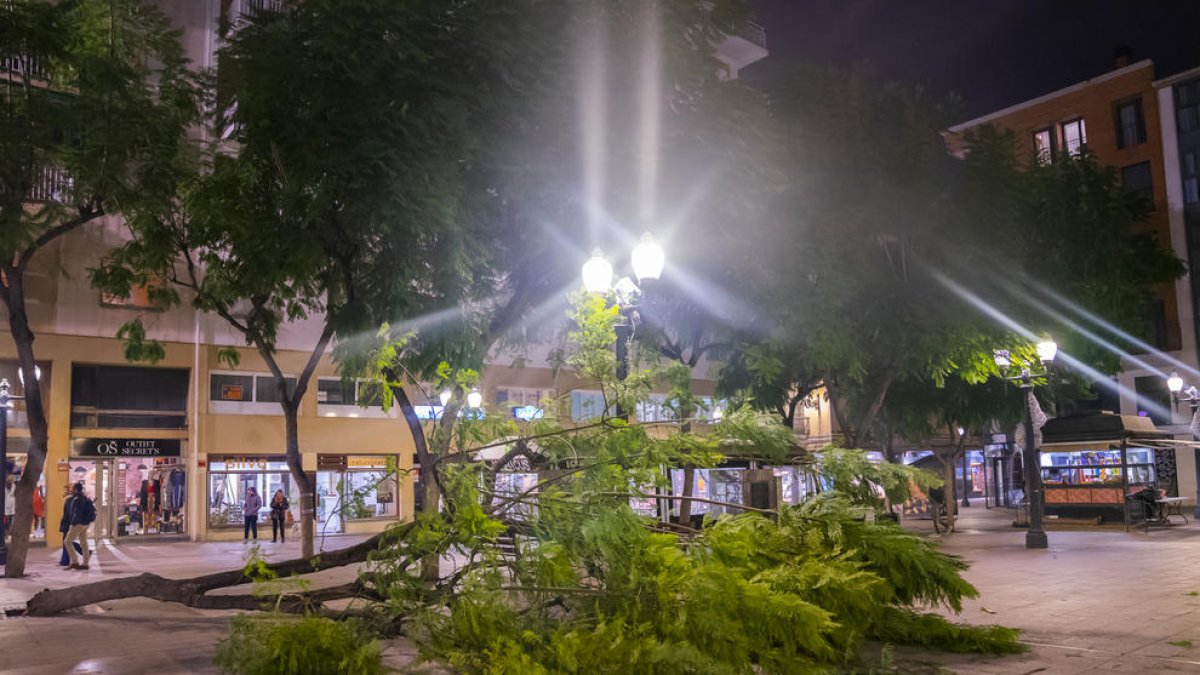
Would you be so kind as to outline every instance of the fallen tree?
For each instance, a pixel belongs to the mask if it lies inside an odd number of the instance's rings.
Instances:
[[[185,579],[171,579],[150,573],[95,582],[67,588],[41,590],[26,603],[26,616],[49,616],[71,609],[108,601],[137,597],[143,597],[204,609],[231,609],[258,610],[275,606],[260,595],[208,595],[209,591],[253,583],[267,575],[287,577],[312,573],[367,562],[373,552],[392,539],[401,540],[414,526],[408,523],[346,548],[325,552],[313,557],[274,562],[259,561],[257,565]],[[374,594],[368,586],[360,581],[293,595],[278,604],[279,610],[302,613],[332,600]]]

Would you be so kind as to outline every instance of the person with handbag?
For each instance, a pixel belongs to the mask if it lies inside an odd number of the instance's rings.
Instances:
[[[290,525],[291,515],[289,510],[290,504],[283,491],[280,488],[273,496],[270,504],[272,528],[272,537],[273,544],[277,540],[285,543],[286,528]]]

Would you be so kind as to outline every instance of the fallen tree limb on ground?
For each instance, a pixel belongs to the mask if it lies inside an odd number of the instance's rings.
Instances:
[[[63,611],[101,602],[136,597],[145,597],[202,609],[233,609],[256,610],[273,607],[274,603],[252,595],[205,595],[210,591],[254,582],[244,568],[184,579],[169,579],[150,573],[101,581],[60,589],[46,589],[33,596],[26,604],[26,616],[49,616]],[[412,527],[411,523],[374,536],[350,547],[322,553],[309,559],[294,559],[276,562],[265,562],[259,571],[269,571],[279,577],[302,575],[364,562],[388,538],[403,538]],[[302,611],[328,601],[361,595],[365,590],[358,581],[351,584],[290,596],[280,603],[280,609],[287,611]]]

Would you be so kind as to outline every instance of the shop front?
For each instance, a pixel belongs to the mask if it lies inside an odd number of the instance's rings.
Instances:
[[[316,501],[315,506],[316,536],[378,531],[399,519],[399,475],[397,457],[389,455],[317,455],[317,472],[308,474],[314,482]],[[216,456],[208,458],[208,482],[207,525],[210,538],[235,538],[243,536],[244,506],[249,489],[253,487],[263,503],[256,517],[260,529],[270,530],[270,502],[280,490],[287,499],[294,523],[300,516],[300,492],[283,455],[241,456]]]
[[[1174,490],[1174,476],[1160,471],[1162,453],[1174,452],[1163,443],[1170,435],[1157,431],[1149,418],[1106,414],[1057,418],[1049,421],[1043,429],[1043,441],[1040,451],[1040,468],[1045,498],[1045,512],[1049,517],[1082,518],[1130,523],[1141,519],[1144,514],[1140,507],[1131,504],[1130,496],[1149,486],[1170,495]]]
[[[14,480],[6,484],[6,508],[15,514],[15,483],[24,473],[27,464],[29,437],[11,436],[8,439],[8,450],[9,474],[13,476]],[[45,470],[39,477],[34,497],[34,513],[35,519],[30,537],[32,541],[44,541],[46,536],[46,503],[47,495],[46,491]],[[10,532],[12,513],[6,515],[9,520],[5,532]]]
[[[77,438],[72,441],[70,458],[58,461],[56,470],[67,473],[67,485],[82,484],[85,494],[94,500],[97,508],[97,519],[93,527],[93,535],[96,539],[187,534],[188,489],[187,470],[182,451],[183,441],[179,439],[112,438]]]

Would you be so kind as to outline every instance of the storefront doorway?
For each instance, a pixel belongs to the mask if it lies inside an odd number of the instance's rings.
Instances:
[[[68,462],[69,484],[82,483],[85,494],[95,502],[97,517],[91,534],[98,539],[186,534],[187,500],[186,464],[180,456],[180,441],[173,439],[79,439],[73,445],[73,458]]]

